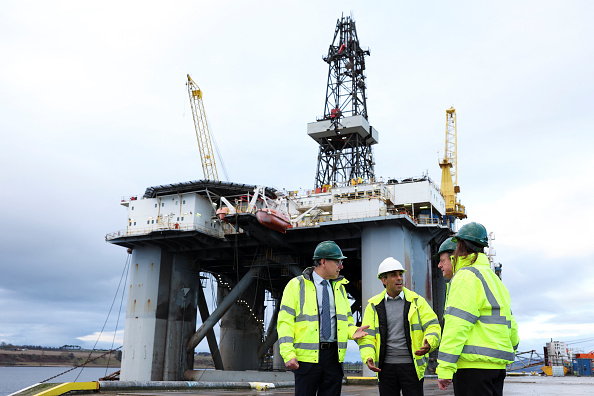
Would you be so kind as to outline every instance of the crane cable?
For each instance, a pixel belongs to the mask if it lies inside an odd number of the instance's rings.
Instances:
[[[208,115],[205,114],[206,121],[209,126],[209,130],[212,140],[214,144],[215,151],[222,169],[225,176],[225,180],[229,183],[229,177],[225,166],[222,157],[214,134],[212,131],[212,125],[209,120]]]
[[[124,268],[115,294],[106,319],[102,328],[92,349],[87,358],[87,361],[81,365],[83,367],[77,376],[74,382],[76,382],[84,369],[85,365],[96,359],[90,360],[90,358],[96,347],[106,326],[110,316],[121,287],[122,293],[120,307],[118,314],[116,325],[114,332],[114,337],[112,343],[112,349],[115,338],[123,305],[124,296],[126,288],[122,286],[122,282],[126,280],[127,278],[131,260],[131,252],[129,249]],[[109,365],[109,360],[106,369],[106,376]]]
[[[130,263],[130,254],[128,254],[122,275],[108,314],[105,322],[94,345],[85,362],[61,373],[39,382],[40,383],[44,383],[50,380],[58,377],[78,368],[82,368],[73,382],[76,382],[87,364],[92,362],[104,356],[109,354],[111,359],[112,353],[122,348],[122,346],[114,349],[113,344],[115,341],[115,336],[123,304],[123,300],[125,288],[122,288],[122,296],[120,306],[120,310],[114,332],[114,336],[111,349],[101,355],[91,359],[91,356],[94,351],[106,325],[121,287],[123,280],[127,279]],[[109,367],[109,359],[106,369],[106,374]]]

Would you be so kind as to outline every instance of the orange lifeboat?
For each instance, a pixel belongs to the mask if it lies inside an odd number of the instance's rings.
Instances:
[[[291,227],[289,219],[281,212],[271,209],[259,209],[256,213],[256,217],[259,222],[263,225],[274,230],[284,233],[286,233],[286,230]]]
[[[225,222],[225,214],[226,216],[229,212],[229,208],[227,207],[220,207],[216,212],[216,216],[217,216],[219,220],[224,220]]]

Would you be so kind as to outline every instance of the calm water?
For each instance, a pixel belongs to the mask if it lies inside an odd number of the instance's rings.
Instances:
[[[5,396],[34,384],[45,380],[72,368],[73,367],[0,367],[0,396]],[[80,368],[74,370],[53,379],[47,382],[72,382],[76,380],[78,382],[95,381],[106,375],[106,368],[91,367],[93,368],[83,368],[82,373]],[[117,368],[107,368],[107,375],[119,370]]]

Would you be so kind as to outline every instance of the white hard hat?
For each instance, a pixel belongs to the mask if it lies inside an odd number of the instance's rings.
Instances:
[[[378,273],[378,279],[381,279],[381,274],[386,273],[394,271],[402,271],[406,272],[406,271],[400,262],[392,257],[387,257],[389,258],[384,259],[380,265],[379,264]]]

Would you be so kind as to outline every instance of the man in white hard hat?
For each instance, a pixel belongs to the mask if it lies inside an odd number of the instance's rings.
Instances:
[[[379,395],[400,395],[400,390],[405,395],[423,395],[423,381],[429,353],[439,347],[441,328],[436,315],[425,299],[413,291],[404,287],[403,275],[406,271],[400,262],[392,257],[388,257],[379,265],[378,276],[386,290],[368,300],[368,304],[365,310],[362,325],[370,327],[365,331],[369,334],[358,341],[363,362],[378,375]]]

